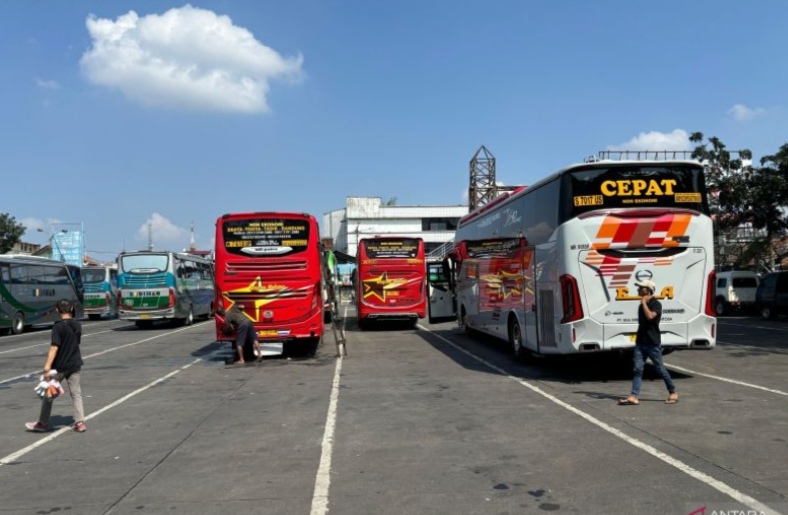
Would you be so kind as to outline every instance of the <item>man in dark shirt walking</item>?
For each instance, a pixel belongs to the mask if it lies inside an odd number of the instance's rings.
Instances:
[[[662,313],[662,305],[654,296],[657,287],[651,280],[646,280],[635,283],[638,288],[638,293],[641,297],[641,302],[638,311],[638,330],[636,336],[634,355],[634,375],[631,393],[628,397],[618,400],[619,405],[636,405],[640,404],[639,397],[646,358],[651,359],[653,365],[664,381],[669,394],[666,403],[671,404],[678,402],[678,395],[672,379],[663,362],[661,344],[661,335],[659,325]]]
[[[80,374],[83,363],[80,350],[81,334],[81,324],[72,318],[73,304],[64,298],[58,302],[57,307],[61,320],[55,323],[52,329],[50,346],[43,372],[44,381],[55,379],[61,382],[65,379],[72,399],[74,412],[74,423],[71,427],[74,432],[85,432],[84,413],[80,382]],[[26,423],[26,427],[29,431],[38,432],[47,431],[52,408],[53,399],[45,396],[42,400],[39,421]],[[51,372],[54,368],[56,375],[52,377]]]

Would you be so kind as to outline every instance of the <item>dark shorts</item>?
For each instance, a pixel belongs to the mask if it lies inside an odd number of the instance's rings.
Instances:
[[[251,321],[241,325],[237,328],[235,344],[244,347],[252,344],[256,341],[257,337],[256,331],[254,325]]]

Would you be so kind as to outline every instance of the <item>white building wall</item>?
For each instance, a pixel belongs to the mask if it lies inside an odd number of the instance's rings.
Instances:
[[[380,197],[347,197],[345,208],[324,214],[324,224],[329,228],[324,237],[334,237],[334,249],[355,256],[359,240],[368,237],[390,235],[420,237],[427,243],[441,244],[453,240],[455,230],[427,231],[422,230],[424,218],[460,218],[468,213],[468,207],[460,205],[456,206],[383,206]]]

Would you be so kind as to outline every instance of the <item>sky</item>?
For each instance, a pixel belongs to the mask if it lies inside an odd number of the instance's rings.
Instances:
[[[696,131],[721,138],[730,149],[749,148],[757,158],[776,152],[788,139],[787,3],[776,0],[752,3],[729,0],[639,2],[612,0],[589,2],[507,0],[467,1],[208,0],[189,4],[162,1],[10,0],[0,2],[0,169],[3,192],[0,213],[8,213],[27,228],[23,241],[44,244],[53,230],[84,227],[86,254],[110,262],[120,251],[147,248],[149,226],[154,249],[180,251],[189,246],[192,224],[197,248],[212,249],[216,218],[232,211],[294,211],[321,215],[344,206],[347,196],[396,198],[396,205],[455,205],[467,203],[470,160],[482,144],[496,157],[496,180],[507,185],[526,185],[604,149],[690,150],[689,134]]]

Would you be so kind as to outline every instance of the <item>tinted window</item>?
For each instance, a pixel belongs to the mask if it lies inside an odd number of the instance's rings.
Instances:
[[[225,250],[230,253],[250,257],[286,256],[303,251],[308,247],[310,236],[309,221],[300,219],[263,219],[233,220],[223,221],[222,230]]]
[[[134,254],[120,257],[120,267],[121,271],[131,273],[154,273],[166,271],[168,266],[168,256],[165,254]]]
[[[732,286],[735,288],[757,288],[757,282],[754,277],[734,277],[732,280]]]
[[[727,278],[718,278],[717,284],[717,288],[725,288],[727,284]]]
[[[105,278],[105,269],[97,268],[87,268],[82,270],[82,277],[83,283],[88,284],[102,283]]]
[[[634,164],[612,165],[599,164],[586,169],[579,169],[565,174],[562,178],[564,206],[562,221],[590,211],[599,209],[660,207],[665,208],[686,208],[708,214],[708,209],[703,171],[701,167],[671,164],[646,166]]]

